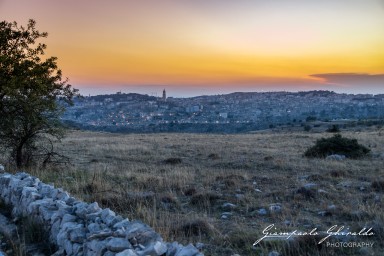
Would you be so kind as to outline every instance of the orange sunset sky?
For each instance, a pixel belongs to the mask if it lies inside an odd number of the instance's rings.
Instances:
[[[384,0],[378,0],[135,0],[67,0],[63,1],[43,0],[0,0],[0,20],[15,21],[25,25],[30,18],[37,20],[37,29],[50,33],[45,42],[48,46],[47,55],[59,57],[59,66],[72,85],[84,94],[114,93],[118,91],[159,94],[165,87],[169,96],[190,96],[206,94],[218,94],[239,91],[274,91],[331,90],[350,93],[384,93]]]

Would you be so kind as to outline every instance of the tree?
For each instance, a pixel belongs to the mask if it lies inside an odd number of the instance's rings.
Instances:
[[[72,104],[73,97],[77,95],[77,90],[72,88],[68,83],[68,79],[63,79],[61,70],[57,67],[57,57],[43,58],[46,45],[37,41],[48,36],[46,32],[41,33],[35,28],[36,22],[30,19],[26,27],[20,26],[15,22],[0,21],[0,139],[3,149],[7,150],[18,167],[28,166],[38,159],[48,161],[54,154],[52,147],[53,140],[61,138],[63,134],[59,117],[63,113],[66,104]],[[42,143],[43,140],[49,144]]]

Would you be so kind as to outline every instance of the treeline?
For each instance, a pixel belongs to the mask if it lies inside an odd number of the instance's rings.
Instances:
[[[94,126],[81,124],[70,121],[66,121],[67,128],[72,128],[79,129],[95,131],[116,132],[121,133],[148,133],[171,132],[201,133],[224,133],[228,134],[241,133],[264,129],[269,127],[266,125],[262,125],[254,123],[245,123],[237,124],[233,123],[225,124],[214,124],[210,123],[204,124],[182,123],[158,124],[151,124],[144,126],[137,127],[117,126]]]

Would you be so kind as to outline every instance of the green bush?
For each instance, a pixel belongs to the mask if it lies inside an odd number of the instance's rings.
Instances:
[[[332,137],[328,138],[322,138],[316,141],[316,144],[308,149],[304,154],[304,156],[309,157],[315,157],[324,158],[330,155],[335,154],[344,155],[349,158],[358,158],[363,156],[370,152],[370,150],[364,146],[359,144],[356,139],[350,139],[342,137],[340,134],[337,134]]]

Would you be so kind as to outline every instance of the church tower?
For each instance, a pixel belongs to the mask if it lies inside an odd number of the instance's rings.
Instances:
[[[166,97],[167,99],[166,94],[166,90],[165,89],[163,90],[162,99],[164,101],[166,101]]]

